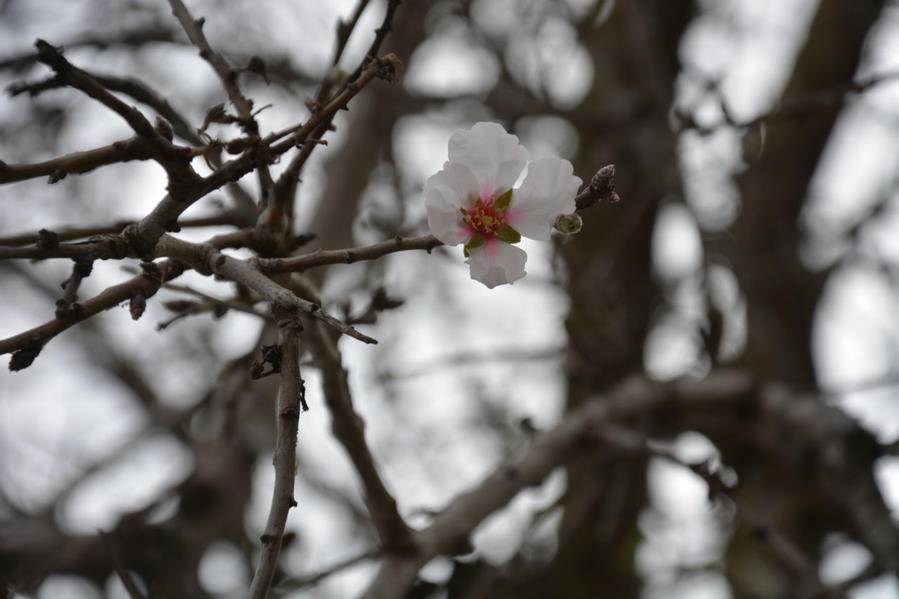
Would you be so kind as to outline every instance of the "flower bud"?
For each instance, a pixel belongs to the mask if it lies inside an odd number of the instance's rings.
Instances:
[[[567,235],[579,233],[583,225],[582,219],[576,212],[571,214],[565,214],[558,216],[553,227],[558,231]]]

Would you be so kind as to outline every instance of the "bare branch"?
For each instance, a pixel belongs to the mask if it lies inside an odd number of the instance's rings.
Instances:
[[[241,123],[245,128],[251,127],[253,133],[257,132],[252,117],[252,103],[242,93],[236,83],[237,73],[220,54],[212,49],[202,30],[205,19],[194,19],[181,0],[169,0],[173,13],[181,24],[191,42],[199,49],[201,57],[209,63],[219,77],[232,103],[238,111]]]
[[[858,464],[846,457],[867,434],[843,414],[822,404],[817,397],[783,396],[783,390],[776,386],[759,388],[751,377],[743,372],[722,370],[702,381],[683,380],[667,384],[655,384],[636,376],[611,389],[604,397],[595,399],[570,412],[556,428],[537,435],[524,455],[500,466],[471,491],[459,495],[436,515],[431,525],[415,534],[415,552],[385,556],[379,572],[364,596],[369,599],[403,596],[415,581],[420,568],[437,555],[455,553],[457,547],[467,547],[469,534],[490,514],[505,505],[523,489],[538,484],[554,469],[603,446],[603,437],[596,433],[613,422],[625,422],[634,417],[646,419],[655,413],[668,414],[675,408],[681,413],[695,413],[707,418],[710,413],[738,410],[755,415],[766,430],[777,429],[808,441],[808,446],[815,448],[815,470],[819,483],[849,508],[864,543],[884,569],[892,572],[899,561],[899,532],[877,490],[869,469],[863,474],[856,471]],[[779,550],[791,551],[791,545],[783,544]],[[644,444],[629,440],[633,446],[645,448]],[[807,460],[801,467],[811,468]]]
[[[166,262],[158,266],[158,276],[143,274],[134,277],[123,283],[108,288],[94,297],[84,301],[75,303],[65,318],[56,318],[43,324],[8,338],[0,340],[0,354],[15,352],[9,366],[10,370],[19,370],[30,365],[40,352],[42,347],[52,338],[74,325],[94,315],[118,305],[122,302],[127,301],[138,294],[144,298],[154,295],[164,281],[170,280],[182,274],[184,268],[176,263]]]
[[[290,508],[297,505],[293,492],[296,473],[296,451],[299,419],[305,391],[299,368],[299,332],[301,328],[299,322],[288,318],[279,328],[281,385],[278,396],[277,413],[277,434],[273,462],[275,473],[275,480],[271,505],[264,532],[261,537],[262,551],[250,589],[250,596],[254,599],[264,599],[270,588],[280,550],[287,517]]]
[[[61,80],[103,104],[121,116],[137,134],[148,143],[153,156],[172,178],[183,178],[198,177],[189,166],[190,157],[187,149],[176,146],[158,132],[139,110],[124,103],[107,90],[87,73],[68,62],[59,50],[40,38],[35,44],[38,50],[38,59],[52,68]]]
[[[136,160],[147,160],[153,157],[146,140],[139,137],[131,138],[91,150],[77,152],[42,162],[27,164],[7,164],[0,161],[0,184],[26,180],[43,176],[49,176],[49,183],[55,183],[69,174],[83,174],[102,166]]]
[[[283,581],[279,586],[285,588],[296,591],[316,585],[324,579],[362,562],[371,560],[377,558],[378,552],[368,551],[341,561],[325,569],[318,572]]]
[[[0,238],[0,246],[19,246],[37,243],[41,242],[42,238],[51,235],[59,242],[68,241],[101,235],[119,234],[130,225],[134,225],[136,221],[123,220],[108,224],[100,224],[81,227],[69,227],[59,230],[41,229],[42,233],[23,233]],[[179,220],[177,224],[180,228],[222,226],[234,226],[239,227],[248,225],[239,213],[232,211],[226,211],[218,215],[183,219]],[[50,257],[48,256],[22,256],[31,258]],[[220,247],[237,247],[235,246],[216,246]],[[57,257],[69,257],[67,256],[53,256]]]
[[[823,583],[818,575],[817,561],[809,555],[769,517],[753,506],[738,493],[731,490],[729,485],[720,477],[720,471],[713,470],[709,462],[691,463],[684,461],[672,451],[652,442],[644,436],[628,428],[612,424],[605,424],[594,431],[597,437],[617,447],[642,454],[657,457],[685,468],[702,478],[709,488],[709,497],[726,496],[736,508],[738,514],[772,550],[780,558],[782,562],[805,578],[818,595],[840,599],[847,599],[842,589]]]
[[[413,545],[412,533],[398,512],[396,500],[387,489],[378,471],[375,461],[365,440],[364,422],[354,409],[345,370],[339,350],[327,331],[314,324],[305,331],[314,359],[322,373],[324,394],[332,416],[332,428],[335,436],[344,447],[361,479],[367,504],[384,551],[390,553],[404,553],[409,551]]]
[[[266,143],[272,143],[286,136],[287,138],[271,147],[272,153],[281,154],[299,143],[307,141],[308,136],[323,122],[338,110],[346,107],[349,101],[376,77],[389,81],[393,81],[402,67],[400,60],[393,54],[388,54],[382,58],[370,61],[361,71],[358,77],[350,80],[341,92],[313,114],[302,126],[289,128],[270,135],[265,138]]]
[[[408,238],[397,237],[393,239],[366,246],[337,250],[319,250],[312,253],[290,258],[261,259],[257,261],[262,271],[270,274],[290,272],[300,272],[314,267],[332,264],[348,264],[360,261],[373,260],[394,252],[413,250],[424,250],[430,252],[433,248],[443,245],[437,238],[429,235],[420,237]]]
[[[160,239],[155,252],[156,257],[169,257],[189,265],[201,274],[215,274],[244,285],[272,303],[274,308],[292,309],[304,312],[342,333],[367,343],[378,343],[375,339],[361,333],[354,328],[338,320],[323,310],[320,305],[298,297],[288,290],[268,278],[250,262],[234,258],[221,253],[210,244],[194,244],[166,235]]]

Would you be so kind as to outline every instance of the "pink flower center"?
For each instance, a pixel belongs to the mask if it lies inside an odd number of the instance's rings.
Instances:
[[[485,199],[480,198],[476,200],[473,208],[459,208],[464,222],[476,232],[488,237],[494,236],[501,226],[505,224],[505,216],[506,208],[495,205],[493,197]]]

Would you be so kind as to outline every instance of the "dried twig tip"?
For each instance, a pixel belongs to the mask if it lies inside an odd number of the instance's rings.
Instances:
[[[404,66],[401,60],[393,53],[390,53],[378,60],[379,66],[378,77],[386,81],[391,82],[396,81],[401,75],[404,69]]]

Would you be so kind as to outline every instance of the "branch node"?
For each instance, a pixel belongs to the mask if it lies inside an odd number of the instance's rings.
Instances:
[[[65,178],[68,174],[64,167],[55,167],[52,171],[48,177],[48,184],[53,184]]]
[[[389,82],[395,82],[402,74],[404,66],[401,60],[393,53],[389,53],[378,60],[378,77]]]
[[[40,229],[38,232],[38,240],[36,244],[38,248],[51,250],[56,249],[59,245],[59,238],[56,232],[46,229]]]
[[[24,341],[21,348],[12,353],[8,366],[10,371],[18,371],[30,366],[39,354],[43,346],[43,341],[42,336],[38,334],[34,334]]]
[[[130,314],[133,320],[138,320],[144,312],[146,307],[146,297],[142,290],[136,290],[129,300],[129,308]]]

